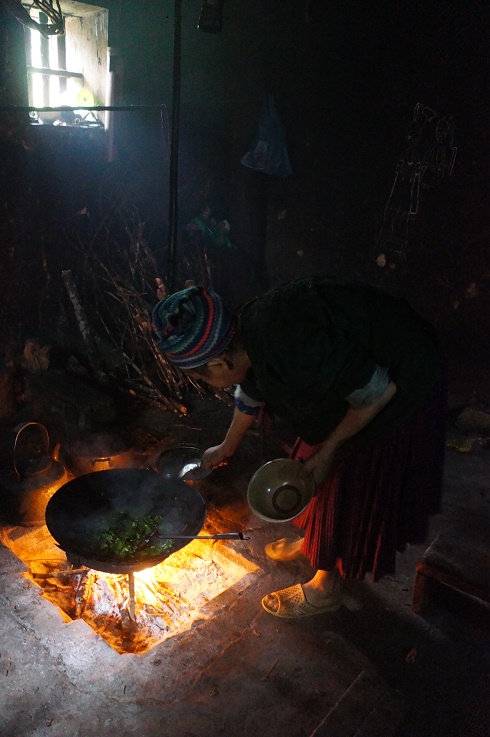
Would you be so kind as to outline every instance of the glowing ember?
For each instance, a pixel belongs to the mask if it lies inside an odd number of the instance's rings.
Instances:
[[[232,587],[234,595],[250,583],[252,574],[260,569],[235,552],[240,543],[226,543],[207,540],[194,540],[159,565],[134,574],[134,595],[130,589],[130,576],[110,574],[87,569],[70,571],[61,551],[56,547],[46,528],[28,531],[16,538],[13,528],[8,535],[2,534],[2,540],[30,569],[32,580],[41,587],[45,597],[54,603],[71,619],[82,618],[118,652],[140,653],[169,638],[188,630],[196,619],[208,619],[226,604],[226,592]]]

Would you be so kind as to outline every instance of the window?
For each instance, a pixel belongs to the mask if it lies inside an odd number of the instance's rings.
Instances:
[[[70,0],[61,0],[60,4],[65,21],[65,35],[46,38],[37,30],[25,27],[25,37],[29,106],[38,108],[67,106],[74,108],[107,105],[108,10],[102,8]],[[76,109],[59,112],[38,112],[30,114],[32,124],[57,125],[77,125],[83,127],[104,127],[103,113]],[[29,2],[22,2],[33,20],[41,24],[50,22],[47,15]]]

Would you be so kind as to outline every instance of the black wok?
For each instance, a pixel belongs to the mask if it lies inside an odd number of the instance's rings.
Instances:
[[[112,469],[86,474],[71,480],[56,491],[49,501],[46,510],[46,523],[50,533],[73,565],[83,566],[110,573],[130,573],[157,565],[170,555],[185,546],[202,529],[206,516],[205,502],[199,492],[189,484],[178,480],[169,481],[150,471],[134,469]],[[98,537],[110,528],[111,522],[120,512],[136,521],[152,514],[163,519],[165,539],[157,533],[128,557],[115,559],[108,551],[102,555],[96,541]],[[148,558],[149,545],[155,550],[155,540],[162,539],[162,550]]]

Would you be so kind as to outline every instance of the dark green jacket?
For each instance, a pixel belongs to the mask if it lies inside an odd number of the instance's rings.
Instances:
[[[368,383],[377,365],[389,368],[390,376],[397,386],[396,396],[365,429],[343,446],[342,456],[381,437],[426,399],[440,370],[440,358],[434,331],[431,325],[417,314],[404,300],[390,296],[370,286],[319,277],[308,277],[282,284],[243,306],[240,311],[242,341],[253,366],[250,375],[242,384],[243,390],[253,398],[265,400],[275,413],[289,423],[301,439],[311,444],[321,442],[341,420],[349,406],[345,398],[352,392]]]

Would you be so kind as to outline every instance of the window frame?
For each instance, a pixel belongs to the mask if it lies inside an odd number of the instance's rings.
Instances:
[[[38,30],[24,27],[24,39],[26,62],[28,105],[33,108],[57,108],[65,106],[69,109],[74,109],[71,114],[40,112],[30,113],[31,123],[104,128],[104,117],[96,111],[77,110],[77,102],[81,108],[106,104],[108,61],[108,10],[104,7],[71,2],[67,0],[59,0],[65,21],[65,34],[45,38]],[[28,6],[32,19],[40,23],[48,23],[49,19],[45,13],[36,7]],[[82,92],[86,93],[89,102],[79,100]],[[69,87],[71,80],[80,83]],[[93,85],[87,79],[87,69]]]

